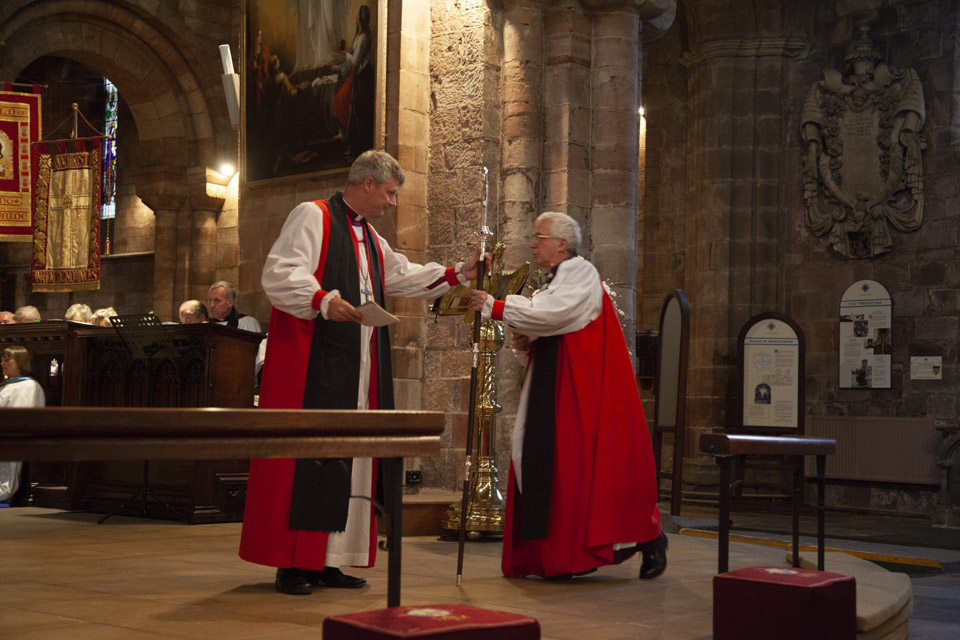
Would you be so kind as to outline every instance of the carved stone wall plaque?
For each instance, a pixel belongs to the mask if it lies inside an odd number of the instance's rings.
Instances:
[[[921,226],[923,214],[923,172],[921,152],[925,145],[920,134],[925,116],[922,88],[917,73],[911,69],[895,69],[879,63],[881,55],[868,36],[864,25],[860,36],[848,49],[845,60],[853,70],[848,76],[834,69],[824,69],[823,78],[809,90],[801,116],[801,133],[806,144],[803,171],[805,223],[817,236],[824,235],[833,250],[849,258],[869,258],[892,250],[891,227],[902,232],[915,231]]]

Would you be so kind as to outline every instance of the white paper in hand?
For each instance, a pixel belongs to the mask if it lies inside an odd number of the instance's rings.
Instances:
[[[368,326],[384,326],[394,324],[399,322],[399,318],[391,314],[377,304],[373,301],[368,301],[357,307],[357,311],[362,315],[361,324]]]

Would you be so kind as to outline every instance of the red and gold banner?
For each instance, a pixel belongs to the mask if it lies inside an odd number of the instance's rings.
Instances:
[[[100,238],[101,138],[85,138],[45,142],[36,146],[34,155],[35,199],[33,238],[33,251],[31,271],[34,292],[50,292],[100,289]]]
[[[10,84],[5,84],[0,92],[0,241],[31,241],[33,232],[31,213],[32,201],[31,144],[41,139],[40,99],[39,87],[34,87],[34,93],[14,92]]]

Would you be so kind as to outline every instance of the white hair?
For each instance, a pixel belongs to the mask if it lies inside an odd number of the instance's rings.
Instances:
[[[112,325],[108,318],[118,315],[113,307],[99,308],[93,313],[90,319],[91,323],[96,326],[107,327],[111,327]]]
[[[31,305],[26,305],[17,309],[14,314],[14,320],[16,323],[39,322],[41,321],[41,317],[37,308]]]
[[[572,257],[578,255],[578,249],[582,239],[582,233],[579,225],[575,219],[565,213],[549,211],[541,214],[536,218],[536,223],[543,221],[550,221],[551,225],[551,234],[558,238],[567,240],[567,250]]]
[[[76,303],[69,306],[65,313],[64,318],[66,320],[72,320],[75,315],[79,314],[81,318],[81,321],[85,322],[89,320],[93,313],[89,305],[81,303]]]

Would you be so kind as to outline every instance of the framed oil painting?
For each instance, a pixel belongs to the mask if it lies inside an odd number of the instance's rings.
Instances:
[[[382,122],[380,88],[384,77],[385,0],[246,0],[244,19],[244,59],[242,77],[242,178],[246,183],[326,171],[345,170],[360,153],[375,146],[375,132]]]

